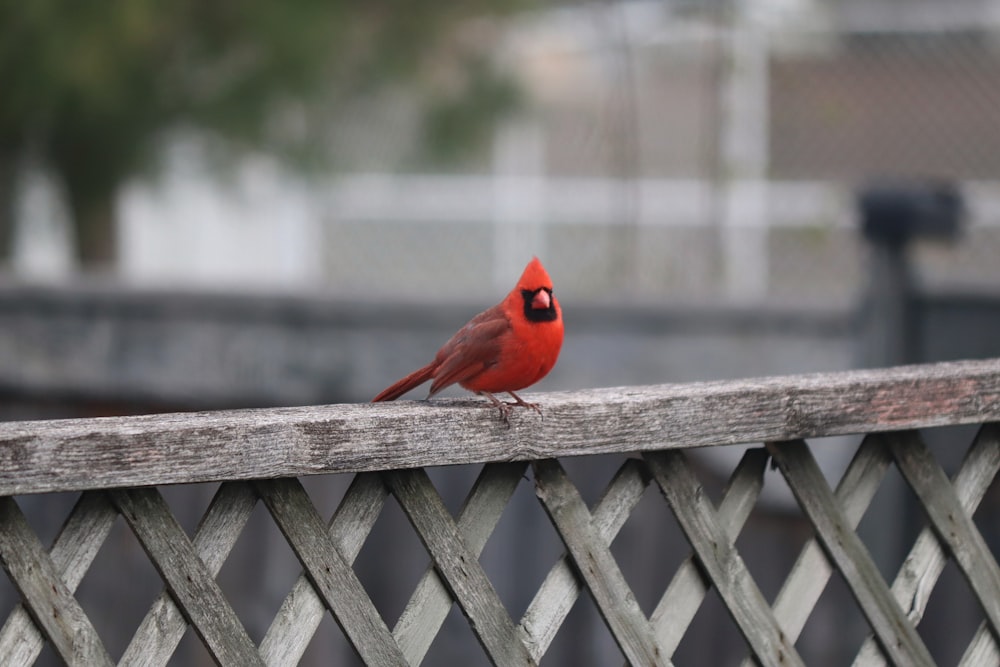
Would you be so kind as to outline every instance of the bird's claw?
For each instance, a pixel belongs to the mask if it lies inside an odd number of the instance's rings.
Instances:
[[[543,414],[539,404],[526,402],[518,396],[512,392],[508,392],[515,400],[515,402],[509,402],[501,401],[491,394],[486,392],[479,392],[483,395],[488,398],[499,411],[501,419],[508,429],[511,427],[510,422],[510,416],[515,408],[519,406],[531,409],[543,417]]]

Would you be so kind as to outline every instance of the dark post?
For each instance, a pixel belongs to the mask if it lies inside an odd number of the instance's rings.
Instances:
[[[921,238],[955,239],[964,208],[960,193],[952,183],[937,181],[882,181],[870,184],[858,193],[858,203],[861,229],[870,249],[868,289],[861,308],[860,363],[861,367],[879,367],[918,362],[917,347],[920,320],[916,308],[916,281],[908,254],[911,241]],[[904,531],[898,528],[918,520],[919,510],[908,497],[901,477],[889,475],[885,478],[876,503],[869,509],[867,522],[862,525],[862,537],[882,571],[892,571],[901,561],[908,546],[902,543]]]
[[[860,190],[858,202],[862,231],[870,246],[869,284],[863,308],[861,366],[876,367],[918,362],[915,357],[916,325],[913,309],[915,283],[907,252],[911,241],[920,238],[937,238],[950,241],[957,236],[964,207],[960,194],[953,184],[941,181],[876,182]]]

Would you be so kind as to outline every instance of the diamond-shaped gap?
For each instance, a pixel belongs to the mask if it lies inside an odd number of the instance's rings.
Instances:
[[[193,539],[197,526],[202,519],[212,499],[220,485],[216,483],[199,483],[195,484],[172,485],[158,487],[159,492],[169,507],[175,519],[189,537]]]
[[[992,479],[982,500],[973,515],[973,520],[984,539],[995,559],[1000,552],[1000,474]]]
[[[949,559],[937,583],[931,592],[924,615],[917,629],[934,659],[936,664],[943,665],[957,664],[967,648],[984,617],[981,606],[955,562]]]
[[[925,524],[921,503],[902,476],[897,466],[891,463],[856,531],[870,554],[884,580],[891,585],[914,541]]]
[[[707,593],[692,622],[680,643],[673,657],[674,663],[678,665],[737,665],[748,650],[746,642],[729,614],[725,605],[713,587]]]
[[[691,554],[692,550],[674,514],[654,481],[645,490],[638,503],[610,545],[612,553],[642,611],[648,619],[652,614],[681,564]]]
[[[281,605],[302,571],[301,564],[263,502],[258,501],[216,578],[218,584],[254,644],[259,645]]]
[[[43,645],[38,657],[33,664],[34,667],[65,667],[65,662],[60,658],[55,650],[47,640]]]
[[[457,517],[459,512],[475,481],[481,472],[482,466],[474,465],[460,465],[458,466],[437,466],[425,468],[427,474],[452,517]]]
[[[567,457],[558,461],[574,484],[587,506],[592,510],[599,497],[602,495],[614,473],[620,468],[624,460],[629,457],[615,454],[593,456]]]
[[[390,630],[394,627],[424,572],[430,563],[430,558],[421,541],[395,497],[390,494],[385,500],[385,504],[354,564],[354,570],[373,603]]]
[[[564,551],[564,546],[535,494],[533,482],[523,478],[517,485],[481,555],[480,562],[514,623],[518,623],[550,570]],[[525,474],[531,475],[526,467]]]
[[[754,581],[766,600],[772,605],[804,545],[814,535],[812,525],[803,516],[777,510],[765,505],[754,508],[736,542],[737,549]]]
[[[764,484],[758,499],[736,541],[736,547],[754,581],[768,603],[772,605],[806,542],[814,535],[813,527],[796,503],[784,477],[779,471],[769,468],[765,471]]]
[[[162,580],[140,543],[122,517],[119,515],[80,585],[75,595],[113,659],[120,657],[128,645],[141,621],[164,585]]]
[[[490,660],[475,635],[468,621],[457,604],[452,606],[445,620],[430,646],[422,665],[461,665],[465,667],[486,667],[491,664]]]
[[[54,540],[80,497],[81,493],[56,493],[24,495],[16,497],[16,502],[41,543],[50,551]]]
[[[328,523],[330,518],[341,504],[347,491],[354,479],[354,474],[327,474],[300,477],[299,481],[305,489],[321,517]]]
[[[298,663],[298,667],[325,667],[329,665],[336,665],[345,667],[362,666],[363,662],[342,632],[328,609]]]
[[[190,625],[188,626],[182,638],[167,664],[169,667],[208,666],[216,664],[207,648]]]
[[[947,476],[951,479],[958,470],[968,448],[973,441],[980,427],[979,425],[959,425],[930,428],[921,430],[920,435],[930,451]]]
[[[806,665],[831,666],[850,665],[864,640],[872,630],[839,571],[834,571],[808,618],[796,643],[796,648]]]
[[[604,621],[592,597],[585,590],[576,601],[555,635],[547,651],[540,661],[542,667],[552,666],[573,665],[577,667],[599,667],[623,664],[625,659],[610,630]]]

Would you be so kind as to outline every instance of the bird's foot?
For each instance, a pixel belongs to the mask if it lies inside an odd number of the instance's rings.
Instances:
[[[501,419],[508,429],[510,428],[510,423],[509,419],[513,409],[513,404],[509,404],[498,399],[492,394],[482,390],[479,394],[485,396],[499,411]]]
[[[527,402],[522,399],[512,391],[506,392],[515,399],[516,403],[507,403],[508,407],[521,406],[533,410],[541,416],[543,415],[540,404]]]
[[[526,402],[513,392],[507,392],[514,398],[516,402],[506,402],[502,401],[489,392],[483,391],[479,393],[489,399],[491,402],[499,411],[501,419],[506,426],[510,429],[510,416],[513,412],[514,408],[519,406],[533,410],[541,416],[542,411],[539,405],[535,403]]]

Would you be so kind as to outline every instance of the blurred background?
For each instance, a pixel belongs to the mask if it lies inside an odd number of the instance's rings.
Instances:
[[[692,381],[1000,355],[1000,0],[632,0],[586,3],[509,0],[404,3],[135,1],[3,3],[0,7],[0,420],[362,401],[427,360],[459,325],[506,294],[532,254],[543,259],[565,312],[567,335],[560,363],[539,389]],[[550,563],[514,566],[512,554],[542,547],[557,557],[562,548],[526,489],[482,558],[516,619]],[[266,516],[258,516],[245,540],[267,544],[254,566],[225,568],[220,578],[257,641],[297,573],[293,557]],[[687,555],[676,523],[654,500],[642,506],[614,546],[648,613],[674,570],[664,562]],[[742,551],[770,600],[808,531],[776,477],[769,477],[765,502]],[[811,664],[846,664],[867,630],[846,589],[834,582],[798,645]],[[866,541],[890,579],[923,521],[895,476],[861,527]],[[948,569],[933,607],[941,617],[920,627],[938,660],[955,662],[981,616],[960,576]],[[546,664],[608,665],[621,657],[588,600],[580,602]],[[388,547],[375,545],[359,570],[391,625],[412,588],[426,561],[411,533],[412,564],[381,562]],[[709,601],[676,657],[679,664],[735,664],[744,646],[719,604]],[[101,614],[100,584],[143,559],[136,541],[121,524],[107,545],[105,573],[96,565],[79,592],[90,613]],[[476,643],[456,611],[426,664],[443,664]],[[42,532],[54,533],[72,499],[30,498],[21,503]],[[706,484],[721,486],[741,450],[700,452]],[[179,515],[196,521],[213,489],[168,490]],[[330,619],[307,664],[351,655]],[[840,440],[816,450],[834,484],[855,448]],[[457,507],[476,472],[434,471],[442,492]],[[386,512],[369,544],[386,545],[409,530],[401,513]],[[603,461],[570,469],[597,494],[618,463]],[[147,583],[115,605],[142,613],[160,584],[145,562]],[[348,480],[311,480],[313,497],[333,509]],[[115,656],[131,631],[115,617],[97,627]],[[177,665],[207,659],[196,638],[189,636]],[[931,442],[952,471],[963,451]],[[640,524],[650,512],[665,530],[652,536]],[[997,504],[987,501],[975,520],[989,526]]]

